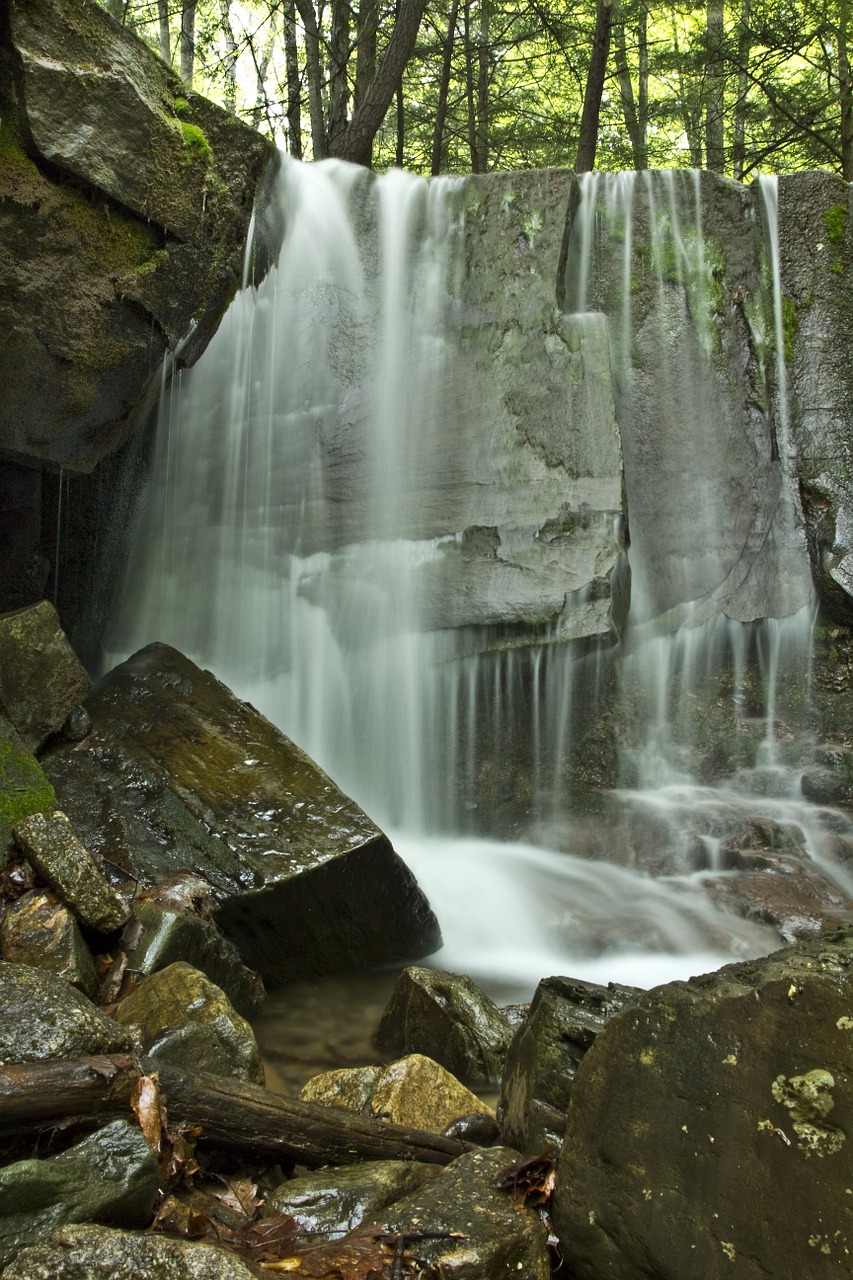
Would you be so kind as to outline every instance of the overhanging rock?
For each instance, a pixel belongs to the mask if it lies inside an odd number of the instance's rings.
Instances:
[[[86,702],[94,723],[88,740],[74,748],[60,746],[44,761],[62,804],[91,850],[146,885],[189,866],[214,886],[217,919],[246,961],[272,985],[320,973],[408,960],[435,950],[441,942],[437,922],[414,878],[382,832],[294,743],[212,676],[169,647],[155,643],[104,676]]]

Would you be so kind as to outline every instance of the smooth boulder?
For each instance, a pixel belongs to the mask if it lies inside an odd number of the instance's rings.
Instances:
[[[241,701],[217,679],[168,646],[153,643],[104,676],[85,702],[94,723],[85,744],[58,746],[44,762],[61,802],[90,849],[146,885],[191,867],[213,887],[216,920],[248,965],[273,986],[312,975],[408,960],[435,950],[441,942],[437,922],[414,877],[381,831],[306,754],[247,703]]]
[[[103,1054],[132,1052],[137,1046],[132,1033],[104,1014],[89,1000],[62,978],[29,966],[0,961],[0,1060],[9,1063],[20,1063]]]
[[[695,1276],[753,1280],[758,1274],[811,1280],[848,1273],[853,1239],[853,1214],[847,1142],[853,1123],[853,931],[847,930],[774,953],[766,959],[731,965],[709,975],[656,988],[611,1018],[586,1054],[575,1077],[552,1214],[566,1264],[578,1280],[681,1280]]]

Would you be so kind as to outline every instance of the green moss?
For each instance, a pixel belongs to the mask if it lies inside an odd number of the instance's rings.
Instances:
[[[16,750],[7,739],[0,737],[0,843],[4,848],[10,841],[13,827],[23,819],[35,813],[49,813],[57,804],[52,785],[34,757],[27,752]]]
[[[184,162],[186,166],[198,161],[205,165],[209,164],[212,158],[212,149],[202,129],[181,119],[180,125],[184,146]]]
[[[187,114],[189,110],[189,101],[184,97],[175,97],[173,105],[175,116],[181,117]]]
[[[830,207],[824,215],[824,223],[829,240],[836,245],[843,243],[845,237],[848,218],[848,211],[845,205],[837,204]]]
[[[797,314],[795,301],[784,293],[781,297],[784,352],[786,363],[790,363],[793,356],[794,344],[797,328]]]
[[[844,275],[844,267],[840,261],[837,260],[832,263],[830,267],[830,271],[837,275]]]

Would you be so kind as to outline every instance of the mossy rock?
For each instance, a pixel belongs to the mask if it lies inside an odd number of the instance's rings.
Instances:
[[[35,757],[27,751],[17,749],[6,737],[0,737],[0,840],[3,850],[7,850],[12,840],[12,829],[19,822],[36,813],[48,813],[56,807],[55,790]]]

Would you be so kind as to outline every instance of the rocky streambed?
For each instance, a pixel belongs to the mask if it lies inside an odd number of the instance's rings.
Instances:
[[[413,963],[439,947],[438,924],[421,890],[382,832],[307,756],[213,677],[167,646],[150,645],[92,688],[49,604],[0,617],[0,829],[5,851],[0,928],[0,1274],[7,1280],[43,1277],[238,1277],[287,1271],[310,1277],[524,1276],[693,1278],[847,1274],[853,1230],[847,1142],[853,1114],[853,929],[819,932],[769,957],[649,991],[545,975],[529,1006],[500,1009],[468,978]],[[254,1030],[265,983],[286,993],[320,974],[399,969],[375,1013],[366,1060],[346,1025],[333,1043],[349,1043],[345,1062],[312,1077],[296,1096],[270,1090]]]

